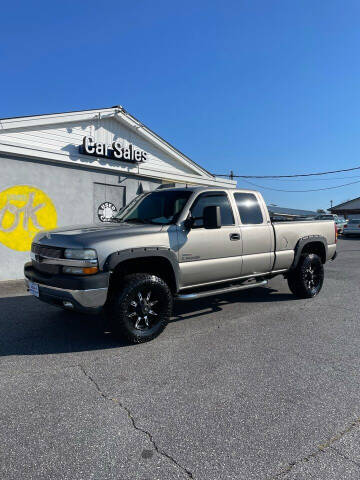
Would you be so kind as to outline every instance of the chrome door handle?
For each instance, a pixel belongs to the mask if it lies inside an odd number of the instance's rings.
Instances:
[[[240,234],[236,233],[231,233],[230,235],[229,233],[230,240],[233,241],[240,240]]]

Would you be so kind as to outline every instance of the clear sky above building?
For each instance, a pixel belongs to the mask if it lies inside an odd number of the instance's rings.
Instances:
[[[1,68],[0,117],[7,117],[121,105],[199,164],[217,175],[231,170],[240,175],[277,175],[349,168],[360,165],[360,70],[359,55],[360,33],[359,24],[360,4],[357,0],[339,1],[289,0],[205,1],[86,1],[6,1],[1,8],[1,39],[0,48]],[[349,173],[303,180],[251,180],[270,189],[258,188],[269,203],[304,209],[328,208],[331,199],[335,204],[360,196],[360,170]],[[303,193],[280,192],[269,189],[296,190],[319,189],[354,181],[359,183],[338,189]],[[254,188],[243,180],[239,180],[239,186]]]

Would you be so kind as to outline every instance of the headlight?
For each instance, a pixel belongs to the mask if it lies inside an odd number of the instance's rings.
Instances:
[[[81,260],[96,260],[97,258],[97,254],[95,250],[91,249],[65,249],[64,254],[64,258],[68,259]]]

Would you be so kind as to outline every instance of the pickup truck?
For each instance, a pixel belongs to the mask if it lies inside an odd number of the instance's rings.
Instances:
[[[312,298],[320,292],[324,278],[324,264],[336,256],[337,229],[333,221],[297,221],[272,223],[265,203],[259,191],[205,187],[186,187],[180,188],[159,189],[139,196],[118,212],[110,223],[75,226],[37,233],[31,246],[31,262],[25,264],[24,273],[29,292],[41,300],[64,308],[85,312],[105,312],[111,322],[113,331],[135,344],[151,340],[162,332],[170,319],[174,300],[190,300],[263,286],[273,277],[280,275],[287,279],[290,290],[299,298]]]

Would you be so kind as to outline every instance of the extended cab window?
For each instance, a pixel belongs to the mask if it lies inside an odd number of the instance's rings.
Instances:
[[[234,196],[237,205],[241,220],[241,224],[263,224],[263,217],[260,205],[255,195],[247,193],[235,193]]]
[[[234,218],[231,206],[228,197],[226,193],[220,192],[219,193],[213,192],[201,194],[196,200],[191,208],[191,214],[194,219],[193,227],[198,228],[203,227],[203,220],[202,220],[204,208],[208,206],[219,206],[221,214],[221,222],[222,226],[234,225]]]

